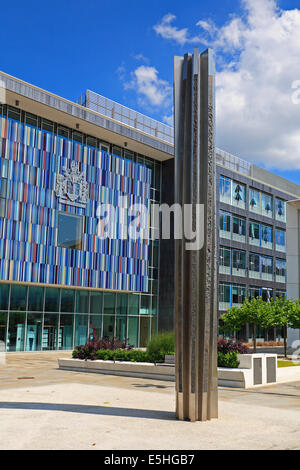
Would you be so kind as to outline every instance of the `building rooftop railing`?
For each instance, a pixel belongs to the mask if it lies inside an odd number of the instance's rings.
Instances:
[[[88,108],[93,110],[105,116],[123,123],[147,134],[162,140],[173,145],[174,141],[174,131],[173,127],[167,125],[120,104],[114,101],[87,89],[82,104]]]

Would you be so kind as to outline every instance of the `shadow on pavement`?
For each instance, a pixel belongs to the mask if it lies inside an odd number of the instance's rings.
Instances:
[[[78,413],[100,415],[147,419],[168,420],[176,421],[175,412],[171,412],[156,410],[135,409],[114,407],[102,406],[67,404],[45,403],[15,402],[0,402],[0,409],[28,410],[47,411],[57,411],[74,413]]]

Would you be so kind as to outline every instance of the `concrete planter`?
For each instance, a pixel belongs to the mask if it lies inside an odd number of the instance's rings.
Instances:
[[[175,356],[166,356],[165,360],[166,364],[139,363],[116,361],[107,361],[99,360],[93,361],[89,360],[69,359],[58,359],[59,369],[66,370],[84,372],[90,372],[104,374],[144,378],[169,381],[175,382]],[[266,364],[265,355],[245,355],[239,356],[240,364],[240,369],[234,369],[218,368],[218,386],[238,388],[248,388],[267,383]],[[257,381],[257,377],[262,379]],[[259,362],[254,361],[259,359]]]
[[[138,377],[162,380],[173,381],[175,380],[174,371],[174,366],[170,366],[166,364],[140,363],[136,363],[123,361],[109,361],[97,360],[93,361],[89,360],[71,359],[58,359],[59,367],[60,369],[65,370],[80,371],[122,376]]]

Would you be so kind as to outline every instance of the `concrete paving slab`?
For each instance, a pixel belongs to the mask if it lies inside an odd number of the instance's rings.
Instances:
[[[70,357],[70,352],[60,353],[15,354],[7,355],[5,366],[0,366],[0,449],[105,449],[109,450],[146,449],[176,449],[295,449],[300,447],[300,382],[264,387],[248,390],[219,389],[220,418],[206,423],[196,423],[180,422],[175,419],[175,395],[173,383],[151,380],[62,371],[58,369],[57,357]]]

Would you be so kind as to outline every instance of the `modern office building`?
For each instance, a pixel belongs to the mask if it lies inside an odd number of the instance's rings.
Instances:
[[[130,204],[144,204],[148,209],[152,202],[174,204],[174,153],[172,128],[89,91],[77,102],[72,102],[1,72],[0,126],[0,348],[9,351],[32,351],[66,349],[85,343],[90,333],[117,338],[143,348],[154,331],[173,329],[174,287],[174,240],[151,241],[148,232],[136,240],[120,237],[128,228],[129,219],[120,198]],[[286,201],[300,197],[299,186],[231,155],[217,150],[219,242],[219,309],[222,314],[229,306],[241,304],[246,296],[262,295],[266,299],[286,292]],[[103,239],[97,209],[100,204],[111,204],[116,210],[116,236]],[[252,336],[247,328],[242,334],[246,339]],[[268,340],[276,334],[269,331]]]

